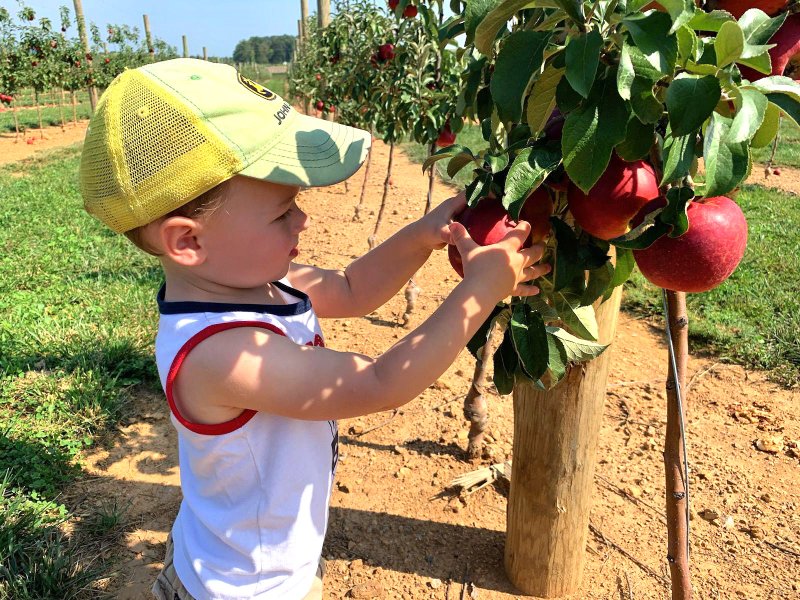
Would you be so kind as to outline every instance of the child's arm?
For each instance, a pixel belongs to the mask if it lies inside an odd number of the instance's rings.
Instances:
[[[344,270],[328,270],[306,265],[292,265],[288,275],[291,285],[308,294],[318,316],[324,318],[337,318],[361,316],[368,314],[384,304],[398,292],[428,259],[432,250],[443,247],[442,232],[453,217],[467,204],[463,193],[443,202],[425,216],[401,229],[386,241],[353,262]]]
[[[219,333],[200,343],[188,356],[177,378],[175,392],[179,404],[190,401],[189,413],[202,416],[204,407],[259,410],[294,418],[317,420],[347,418],[400,406],[413,399],[445,371],[488,316],[498,301],[510,294],[523,296],[538,293],[538,288],[522,284],[549,272],[549,266],[534,264],[542,255],[543,245],[520,249],[531,229],[527,223],[521,223],[498,244],[482,247],[474,243],[460,224],[452,224],[450,241],[456,242],[464,262],[465,278],[423,324],[375,359],[359,354],[298,345],[278,334],[254,328],[238,328]]]

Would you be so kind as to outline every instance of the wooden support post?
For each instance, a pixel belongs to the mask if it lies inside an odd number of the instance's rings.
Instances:
[[[301,22],[302,26],[301,37],[301,42],[306,38],[307,34],[306,30],[306,26],[308,19],[308,0],[301,0]]]
[[[82,0],[73,0],[78,28],[80,40],[84,50],[85,54],[90,55],[91,51],[87,34],[86,29],[85,19],[82,6]],[[98,99],[97,90],[93,85],[89,85],[88,89],[91,109],[94,112]],[[92,78],[92,60],[87,60],[88,64],[90,81]]]
[[[317,0],[318,6],[318,21],[320,28],[324,28],[328,26],[330,22],[330,0]]]
[[[208,58],[207,47],[203,46],[203,60],[206,60],[207,62]]]
[[[188,59],[189,55],[188,44],[187,36],[183,34],[182,38],[183,48],[183,57]]]
[[[151,62],[155,62],[155,55],[154,46],[152,41],[152,37],[148,15],[144,13],[143,17],[145,34],[146,42]]]
[[[538,391],[531,383],[518,379],[514,391],[514,436],[512,478],[509,498],[505,566],[511,582],[525,594],[547,598],[560,597],[578,593],[584,562],[596,451],[602,417],[611,352],[607,349],[603,355],[589,362],[573,365],[564,379],[550,391]],[[622,290],[620,285],[605,303],[595,307],[599,329],[599,343],[609,344],[615,336]]]

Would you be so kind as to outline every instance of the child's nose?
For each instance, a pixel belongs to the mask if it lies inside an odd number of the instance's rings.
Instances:
[[[298,208],[297,214],[298,216],[298,231],[303,231],[309,228],[311,219],[308,214]]]

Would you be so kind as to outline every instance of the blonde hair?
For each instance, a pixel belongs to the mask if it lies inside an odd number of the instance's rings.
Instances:
[[[223,204],[225,197],[229,180],[226,180],[197,197],[169,213],[157,219],[158,223],[172,216],[181,216],[190,218],[211,216]],[[144,236],[144,230],[149,224],[124,232],[124,234],[136,247],[153,256],[160,256],[158,252],[148,245]]]

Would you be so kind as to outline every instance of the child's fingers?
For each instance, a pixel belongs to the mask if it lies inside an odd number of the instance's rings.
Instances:
[[[540,290],[537,286],[522,283],[516,286],[511,294],[512,296],[525,297],[534,296],[540,294]]]
[[[531,225],[525,221],[520,221],[513,230],[509,231],[500,243],[511,241],[517,250],[522,247],[530,235],[531,229]]]

